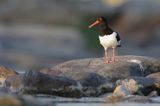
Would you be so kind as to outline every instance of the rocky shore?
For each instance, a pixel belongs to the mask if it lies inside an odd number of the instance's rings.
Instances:
[[[160,102],[160,85],[160,60],[148,57],[140,56],[118,56],[116,63],[104,64],[104,63],[102,58],[94,58],[75,60],[68,61],[57,65],[51,68],[45,68],[38,70],[31,70],[27,71],[23,74],[20,74],[13,70],[2,66],[0,68],[0,105],[4,106],[10,104],[15,104],[12,106],[32,105],[39,106],[44,104],[53,105],[57,101],[62,101],[62,97],[64,101],[74,101],[78,102],[79,101],[83,102],[83,101],[87,102],[87,99],[82,98],[94,98],[93,101],[106,102],[104,103],[122,102],[155,103]],[[43,99],[47,97],[49,99]]]

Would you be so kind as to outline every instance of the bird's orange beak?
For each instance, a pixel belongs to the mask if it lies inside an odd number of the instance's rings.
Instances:
[[[88,28],[92,28],[92,27],[97,25],[101,22],[97,20],[95,22],[91,24]]]

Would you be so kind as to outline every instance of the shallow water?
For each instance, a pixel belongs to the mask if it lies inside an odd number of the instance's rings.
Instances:
[[[117,103],[113,104],[107,103],[57,103],[56,106],[160,106],[160,104],[156,103],[152,104],[148,103],[142,103],[144,104],[138,103]]]

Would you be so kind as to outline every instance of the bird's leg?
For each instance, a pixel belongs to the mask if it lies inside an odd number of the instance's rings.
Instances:
[[[112,61],[110,62],[115,62],[115,47],[112,47]]]
[[[108,52],[107,54],[107,49],[105,47],[105,56],[104,63],[108,64],[109,63]]]

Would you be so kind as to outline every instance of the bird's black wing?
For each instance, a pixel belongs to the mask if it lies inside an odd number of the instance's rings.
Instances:
[[[116,32],[117,33],[116,38],[118,43],[117,47],[121,47],[121,39],[118,33]]]

